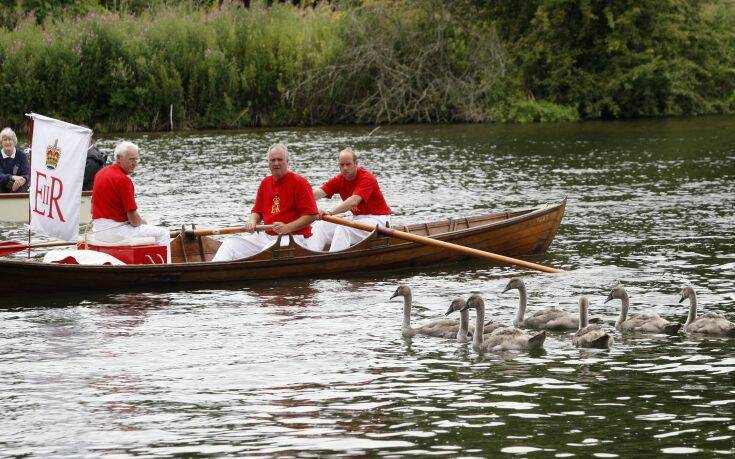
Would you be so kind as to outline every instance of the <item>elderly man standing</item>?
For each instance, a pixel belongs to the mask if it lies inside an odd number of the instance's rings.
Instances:
[[[340,173],[318,188],[313,189],[314,198],[330,197],[338,193],[343,201],[328,211],[320,209],[319,218],[326,214],[337,214],[350,210],[353,215],[352,220],[370,224],[386,226],[390,221],[391,210],[386,202],[375,177],[368,171],[358,166],[357,154],[349,147],[339,153],[338,158]],[[369,234],[364,231],[323,221],[317,221],[314,226],[314,237],[309,245],[309,249],[321,251],[326,244],[330,244],[330,252],[343,250],[365,238]]]
[[[16,147],[17,143],[17,136],[11,128],[7,127],[0,131],[0,140],[2,148],[0,155],[0,192],[27,192],[29,187],[30,173],[30,167],[27,155],[22,151]]]
[[[250,257],[258,253],[275,242],[278,235],[291,234],[297,243],[306,246],[305,239],[311,236],[311,223],[317,218],[318,210],[309,183],[305,178],[289,170],[288,148],[279,142],[268,149],[267,159],[271,175],[264,178],[261,182],[246,227],[247,235],[231,237],[223,242],[212,261],[226,261]],[[255,227],[261,222],[267,225],[272,225],[273,229],[263,233],[254,233]]]
[[[170,232],[166,229],[148,224],[139,214],[134,196],[135,192],[133,182],[129,176],[133,173],[140,159],[138,146],[132,142],[124,141],[117,145],[114,151],[115,162],[99,171],[94,179],[92,202],[93,231],[95,239],[109,244],[124,243],[132,237],[154,237],[157,244],[167,246],[168,252],[167,262],[171,263],[170,242]]]

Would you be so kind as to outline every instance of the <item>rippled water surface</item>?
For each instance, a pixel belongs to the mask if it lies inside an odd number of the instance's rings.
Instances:
[[[208,227],[240,224],[266,169],[266,146],[282,139],[292,149],[292,168],[318,184],[336,173],[335,153],[350,144],[360,153],[360,163],[376,174],[399,224],[536,205],[568,198],[567,214],[548,254],[533,260],[569,270],[561,275],[538,274],[474,261],[431,269],[312,280],[292,280],[179,292],[39,294],[28,298],[0,297],[0,457],[143,457],[486,456],[495,455],[631,457],[667,455],[732,456],[735,450],[735,339],[689,336],[619,336],[610,351],[577,350],[565,334],[550,334],[542,351],[481,355],[451,340],[400,337],[401,300],[388,300],[399,282],[413,287],[415,323],[442,317],[452,297],[480,291],[493,315],[510,321],[517,304],[516,293],[501,294],[509,276],[522,273],[529,289],[529,309],[557,305],[575,311],[578,296],[589,295],[592,313],[612,328],[621,302],[602,302],[619,280],[631,294],[632,312],[654,311],[669,319],[684,322],[687,308],[677,303],[680,287],[689,282],[696,287],[702,308],[735,318],[735,118],[720,117],[689,120],[514,126],[443,126],[305,129],[137,136],[144,160],[135,176],[140,212],[152,222],[174,228],[188,222]],[[3,239],[23,239],[24,226],[0,222]],[[109,150],[119,138],[105,138],[99,144]]]

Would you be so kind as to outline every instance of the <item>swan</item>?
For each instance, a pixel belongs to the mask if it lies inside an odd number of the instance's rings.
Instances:
[[[611,347],[613,340],[612,336],[598,325],[594,324],[588,325],[588,316],[589,300],[585,295],[579,298],[579,329],[572,337],[573,344],[578,347],[589,348],[607,348]]]
[[[662,318],[657,313],[645,314],[637,314],[628,319],[627,317],[629,306],[629,296],[621,284],[612,289],[605,302],[606,303],[614,299],[621,299],[622,305],[620,315],[616,323],[615,327],[622,332],[657,333],[664,333],[672,335],[676,335],[681,327],[680,323],[670,322]]]
[[[529,334],[522,330],[512,327],[499,327],[491,333],[486,335],[479,333],[473,334],[473,347],[477,352],[490,351],[518,350],[535,349],[542,348],[545,337],[545,331],[541,331],[535,334]],[[477,294],[471,295],[462,309],[465,310],[472,308],[476,309],[476,330],[483,326],[485,311],[484,301],[481,296]]]
[[[468,342],[471,334],[469,330],[469,313],[467,309],[463,309],[466,303],[462,298],[454,298],[445,314],[448,317],[452,312],[459,311],[460,313],[460,317],[458,330],[456,336],[457,342],[464,343]]]
[[[456,338],[460,325],[458,321],[450,319],[442,319],[433,321],[415,328],[412,327],[410,322],[412,295],[410,287],[406,285],[399,285],[395,292],[390,299],[400,296],[404,297],[402,332],[403,337],[412,337],[418,334],[427,336],[449,338]]]
[[[524,328],[539,329],[555,331],[576,330],[579,328],[579,321],[578,317],[566,311],[552,307],[538,311],[533,314],[524,320],[525,311],[527,306],[527,293],[524,281],[518,277],[512,277],[503,291],[503,293],[513,289],[517,289],[520,295],[517,313],[513,323],[514,327]]]
[[[469,326],[469,312],[467,308],[463,309],[466,303],[466,301],[460,298],[456,298],[451,303],[445,315],[448,316],[453,312],[458,311],[460,312],[460,317],[459,326],[457,334],[457,341],[461,343],[465,343],[469,341],[469,337],[474,334],[474,325]],[[503,323],[488,321],[483,328],[483,334],[490,334],[495,330],[502,327],[508,327],[508,325]]]
[[[686,286],[681,290],[679,304],[688,298],[690,302],[689,314],[684,327],[685,332],[718,335],[735,336],[735,323],[728,320],[722,315],[715,313],[706,313],[697,318],[697,306],[698,306],[696,294],[692,286]]]

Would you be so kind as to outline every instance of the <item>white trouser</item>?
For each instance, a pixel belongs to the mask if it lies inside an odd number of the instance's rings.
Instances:
[[[123,223],[108,219],[95,219],[92,223],[92,227],[95,239],[111,244],[119,243],[123,243],[133,237],[154,237],[157,245],[162,245],[167,247],[167,263],[171,263],[171,242],[170,233],[168,229],[152,225],[144,224],[134,227],[127,222]]]
[[[352,245],[365,239],[369,234],[368,232],[353,228],[335,224],[320,220],[312,223],[312,236],[307,242],[309,250],[318,251],[322,251],[325,244],[331,244],[329,250],[331,252],[343,250],[348,248]],[[351,221],[358,221],[373,226],[377,225],[386,226],[390,221],[390,215],[360,215],[346,218]]]
[[[259,253],[271,246],[277,241],[278,236],[270,235],[264,232],[253,233],[226,238],[211,261],[227,261],[241,259],[250,257]],[[295,242],[303,247],[307,247],[306,238],[302,235],[292,235]],[[283,235],[281,242],[282,246],[288,245],[289,241],[288,235]]]

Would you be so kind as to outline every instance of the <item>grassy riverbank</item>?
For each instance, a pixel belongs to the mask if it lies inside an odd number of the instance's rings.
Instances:
[[[98,131],[239,128],[250,126],[314,125],[313,124],[384,124],[385,123],[435,122],[524,122],[731,113],[735,110],[735,16],[732,1],[658,0],[632,6],[622,1],[513,1],[513,9],[493,1],[412,1],[365,0],[361,2],[320,2],[315,8],[253,3],[248,9],[231,2],[218,7],[217,2],[151,2],[146,9],[135,2],[117,3],[118,11],[109,11],[103,2],[74,3],[74,6],[43,12],[43,21],[33,17],[8,19],[14,30],[0,30],[0,86],[4,88],[0,123],[23,129],[25,112],[32,111],[92,125]],[[120,11],[119,5],[138,6]]]

